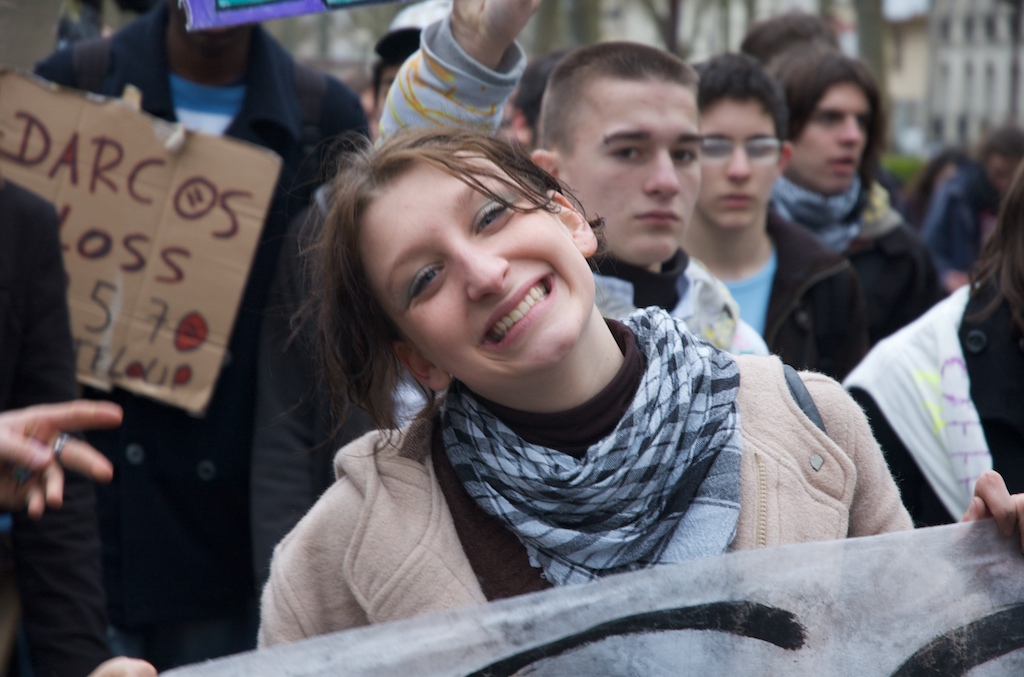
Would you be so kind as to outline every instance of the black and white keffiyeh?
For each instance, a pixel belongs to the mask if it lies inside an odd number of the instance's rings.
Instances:
[[[606,575],[723,553],[735,536],[739,510],[741,437],[736,399],[739,382],[738,367],[731,357],[690,334],[682,323],[660,309],[652,308],[635,312],[625,320],[648,364],[633,402],[611,435],[590,447],[582,460],[523,440],[478,401],[460,382],[450,387],[442,409],[443,441],[451,462],[468,493],[485,511],[501,520],[525,544],[531,561],[553,585],[583,583]]]

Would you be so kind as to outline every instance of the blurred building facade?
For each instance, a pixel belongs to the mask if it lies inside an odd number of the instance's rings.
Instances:
[[[929,107],[928,99],[931,51],[928,0],[913,0],[897,3],[887,3],[885,14],[886,28],[885,57],[890,119],[890,147],[897,152],[910,155],[926,155],[929,149],[928,128]]]
[[[1020,110],[1020,88],[1013,85],[1012,73],[1014,58],[1020,60],[1020,46],[1015,44],[1012,18],[1014,14],[1013,3],[1002,0],[933,0],[929,18],[929,53],[930,71],[927,92],[927,137],[931,144],[975,145],[989,129],[1012,120]],[[1016,91],[1016,107],[1012,100]]]

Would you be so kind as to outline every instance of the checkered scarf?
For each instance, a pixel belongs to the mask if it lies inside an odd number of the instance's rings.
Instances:
[[[727,355],[688,333],[684,324],[658,308],[638,311],[625,319],[648,363],[634,400],[612,434],[590,447],[582,460],[526,442],[476,400],[468,388],[457,382],[449,389],[442,411],[443,440],[450,459],[467,492],[485,511],[501,520],[525,544],[531,561],[554,586],[586,582],[606,575],[723,553],[734,538],[739,511],[741,435],[736,401],[739,379],[737,364]]]
[[[831,196],[825,196],[797,185],[784,176],[780,176],[774,183],[772,197],[772,206],[786,219],[804,227],[817,236],[822,243],[835,252],[842,253],[859,234],[862,226],[861,192],[861,181],[855,177],[851,185],[845,192]]]

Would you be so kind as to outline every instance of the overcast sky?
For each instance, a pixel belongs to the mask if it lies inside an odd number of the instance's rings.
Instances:
[[[929,8],[930,0],[884,0],[884,12],[887,19],[895,21],[903,20],[915,15],[925,12]]]

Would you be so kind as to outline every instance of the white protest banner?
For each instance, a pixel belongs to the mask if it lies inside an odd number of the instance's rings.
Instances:
[[[161,673],[163,677],[408,677],[600,676],[755,675],[881,677],[1024,675],[1024,559],[1017,539],[1000,539],[991,520],[887,535],[748,551],[611,577],[593,584],[560,588],[490,604],[333,634]]]
[[[200,414],[206,406],[216,383],[248,273],[280,169],[280,158],[268,151],[236,140],[194,133],[133,109],[123,101],[83,95],[10,70],[0,70],[0,176],[6,176],[54,203],[59,213],[79,382],[104,389],[118,386]]]

